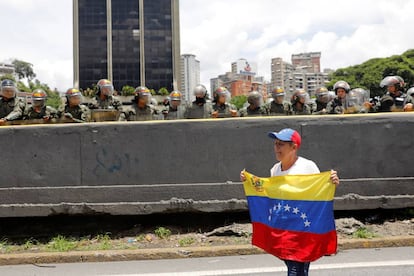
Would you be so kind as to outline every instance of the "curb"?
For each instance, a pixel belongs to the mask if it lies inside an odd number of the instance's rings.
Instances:
[[[121,261],[166,259],[200,257],[211,257],[237,255],[266,254],[263,250],[257,248],[251,245],[228,245],[230,246],[193,247],[171,248],[142,249],[130,250],[85,251],[58,252],[30,253],[0,254],[0,265],[40,264],[61,263],[90,262],[104,262]],[[365,239],[349,239],[339,240],[338,245],[338,251],[343,250],[367,248],[396,247],[414,246],[414,236],[395,236],[397,237]]]

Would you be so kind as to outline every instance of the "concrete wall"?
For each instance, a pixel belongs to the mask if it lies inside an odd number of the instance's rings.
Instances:
[[[275,163],[272,140],[267,137],[267,132],[289,127],[297,129],[301,133],[303,142],[299,155],[316,161],[321,171],[336,169],[343,180],[338,189],[335,208],[339,210],[414,207],[414,168],[412,164],[414,153],[414,113],[334,116],[305,116],[203,120],[78,124],[19,126],[0,127],[2,146],[0,165],[0,217],[25,216],[44,216],[56,214],[84,214],[99,213],[122,214],[146,214],[160,212],[203,211],[209,212],[247,209],[242,187],[239,181],[239,171],[244,168],[257,175],[268,176],[270,167]]]

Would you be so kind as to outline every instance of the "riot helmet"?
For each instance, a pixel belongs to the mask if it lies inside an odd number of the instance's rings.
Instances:
[[[316,89],[315,94],[317,101],[321,103],[327,103],[331,100],[330,98],[328,89],[325,87],[320,87]]]
[[[43,107],[45,104],[47,97],[47,96],[46,92],[42,89],[38,88],[33,91],[31,96],[32,100],[32,105],[35,107]]]
[[[261,93],[257,91],[253,91],[248,93],[247,102],[251,105],[257,107],[261,107],[259,106],[263,105],[263,97]]]
[[[71,88],[67,90],[65,94],[67,101],[68,102],[70,106],[75,106],[79,105],[82,101],[82,94],[78,89],[74,88]]]
[[[230,97],[230,92],[224,87],[220,87],[216,89],[213,94],[214,102],[223,104],[230,101],[231,95]]]
[[[346,93],[347,94],[350,90],[350,86],[346,81],[340,80],[335,83],[333,87],[334,90],[336,95],[341,98],[344,98]],[[339,96],[338,94],[338,90],[340,89],[342,89],[346,92],[344,93],[339,93]]]
[[[201,84],[200,84],[195,87],[193,92],[195,97],[201,98],[205,98],[207,95],[207,90],[205,86]]]
[[[180,91],[176,90],[174,91],[172,91],[169,96],[169,103],[170,107],[176,109],[181,105],[182,99],[182,93]]]
[[[16,97],[17,89],[15,82],[9,79],[6,79],[1,82],[1,89],[0,94],[3,98],[10,99]]]
[[[112,96],[114,91],[114,88],[112,82],[107,79],[102,79],[97,82],[97,94],[101,94],[107,96]]]

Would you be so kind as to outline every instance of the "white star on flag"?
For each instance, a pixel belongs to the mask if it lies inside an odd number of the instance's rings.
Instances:
[[[310,227],[311,222],[307,220],[304,222],[305,227]]]
[[[287,204],[284,206],[284,211],[290,212],[291,207]]]
[[[294,215],[295,214],[298,214],[299,212],[299,210],[296,206],[293,210]]]
[[[307,218],[307,215],[305,213],[301,213],[301,217],[303,220]]]
[[[281,206],[280,201],[277,206],[277,207],[279,211],[282,207],[282,204]]]

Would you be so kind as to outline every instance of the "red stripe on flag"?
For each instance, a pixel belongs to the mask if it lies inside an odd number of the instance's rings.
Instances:
[[[303,262],[311,262],[316,260],[325,255],[331,255],[336,253],[337,249],[337,237],[336,230],[331,231],[324,234],[318,234],[294,231],[290,231],[273,228],[261,223],[252,222],[253,230],[252,244],[281,259]]]

